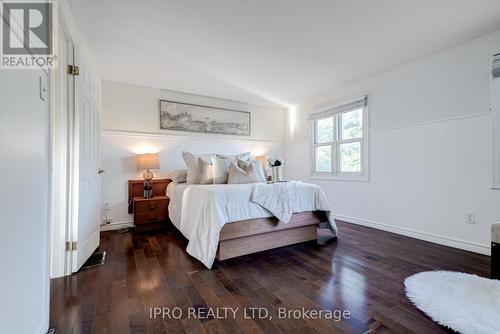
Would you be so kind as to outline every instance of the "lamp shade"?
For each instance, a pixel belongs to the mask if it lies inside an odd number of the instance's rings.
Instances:
[[[137,157],[137,170],[139,171],[144,170],[155,169],[159,169],[159,157],[157,153],[149,153],[145,154],[138,154]]]
[[[269,168],[267,158],[267,156],[258,156],[254,158],[259,161],[260,161],[264,170],[267,171]]]

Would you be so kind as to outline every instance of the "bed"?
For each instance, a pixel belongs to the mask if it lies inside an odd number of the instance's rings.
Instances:
[[[316,185],[299,182],[293,184],[294,188],[290,203],[293,208],[293,213],[287,224],[281,221],[262,205],[252,202],[252,195],[256,184],[220,184],[202,185],[170,182],[167,188],[167,194],[170,198],[169,209],[169,217],[173,224],[189,241],[187,248],[188,253],[202,262],[206,267],[211,268],[215,259],[224,260],[261,251],[316,239],[318,226],[328,227],[336,237],[337,230],[332,216],[330,207],[321,189]]]

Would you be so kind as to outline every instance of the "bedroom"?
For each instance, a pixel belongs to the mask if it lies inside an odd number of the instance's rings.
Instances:
[[[2,1],[1,124],[4,184],[2,188],[2,279],[0,325],[8,333],[212,333],[281,332],[302,333],[449,333],[496,333],[499,326],[500,279],[500,204],[500,4],[491,0],[394,1],[127,1],[52,1]],[[52,39],[38,29],[47,17]],[[52,45],[45,58],[40,48],[39,42]],[[46,61],[35,68],[22,60]]]

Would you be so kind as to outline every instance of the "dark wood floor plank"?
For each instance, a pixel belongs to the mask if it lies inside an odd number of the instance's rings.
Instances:
[[[451,331],[437,325],[409,302],[404,293],[404,279],[414,273],[430,270],[449,270],[462,271],[488,277],[490,261],[488,257],[365,227],[339,222],[339,238],[322,243],[308,242],[214,263],[212,270],[208,270],[198,261],[184,252],[188,242],[176,231],[157,232],[148,234],[109,232],[102,233],[98,251],[107,251],[105,265],[51,281],[51,326],[59,333],[115,333],[119,334],[156,333],[361,333],[447,333]],[[293,310],[303,308],[307,310],[350,310],[350,318],[341,320],[300,318],[282,319],[277,316],[279,310]],[[225,307],[237,310],[236,318],[223,319],[211,318],[206,319],[190,316],[188,310],[221,309]],[[263,307],[274,317],[247,319],[242,315],[253,307]],[[180,317],[165,316],[151,317],[152,310],[166,308],[171,310],[177,307],[182,311]],[[320,231],[321,240],[328,239],[327,232]]]
[[[218,297],[213,289],[206,283],[198,272],[189,276],[192,281],[194,286],[206,302],[205,309],[210,308],[213,310],[217,310],[218,309],[222,310],[225,306]],[[230,316],[225,319],[213,319],[207,321],[214,321],[218,322],[221,328],[227,333],[242,333],[241,329],[235,321],[231,316]]]

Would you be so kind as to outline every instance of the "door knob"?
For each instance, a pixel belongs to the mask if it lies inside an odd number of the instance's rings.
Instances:
[[[101,169],[99,169],[98,172],[98,174],[101,174],[105,172],[105,170]]]

